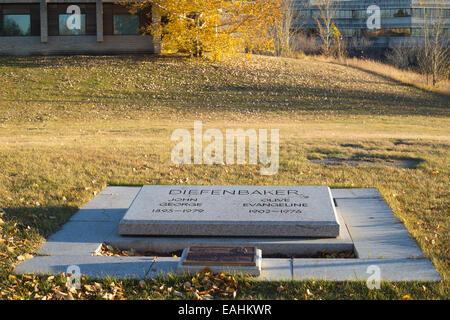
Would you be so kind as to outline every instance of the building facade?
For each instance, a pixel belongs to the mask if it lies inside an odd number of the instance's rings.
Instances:
[[[112,0],[0,0],[0,55],[24,56],[29,55],[87,54],[154,53],[160,53],[160,41],[155,41],[151,35],[142,35],[142,29],[149,23],[158,17],[152,15],[150,8],[134,14],[130,14],[127,8]]]
[[[142,29],[151,21],[159,18],[151,14],[151,8],[133,15],[116,0],[0,0],[0,55],[32,55],[150,53],[160,53],[161,42],[148,35],[142,35]],[[355,43],[360,39],[369,40],[371,48],[382,49],[399,42],[414,44],[420,41],[425,10],[429,12],[438,10],[445,20],[444,37],[450,42],[450,0],[437,0],[443,6],[439,10],[428,1],[421,2],[415,0],[334,0],[333,22],[347,41]],[[320,16],[317,0],[294,0],[295,18],[293,24],[294,30],[302,30],[311,36],[317,36],[317,25],[316,18]],[[367,10],[373,4],[380,8],[381,27],[371,31],[367,26],[367,21],[370,15]],[[79,12],[79,20],[75,29],[69,27],[73,20],[74,6]]]
[[[448,42],[450,38],[450,0],[431,1],[403,0],[336,0],[334,3],[334,9],[330,11],[333,16],[333,22],[346,40],[369,39],[372,47],[386,48],[391,44],[399,42],[409,43],[413,45],[419,41],[422,36],[424,13],[429,14],[434,16],[441,15],[445,22],[443,33]],[[293,3],[296,17],[293,27],[298,30],[304,30],[311,35],[317,34],[317,23],[315,19],[320,16],[320,11],[317,0],[297,0]],[[367,25],[367,21],[371,15],[367,8],[374,5],[380,8],[380,18],[381,25],[379,29],[370,30]]]

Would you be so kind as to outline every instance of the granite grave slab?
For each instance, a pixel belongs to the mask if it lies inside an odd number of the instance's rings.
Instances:
[[[303,237],[318,238],[335,237],[339,236],[339,226],[336,211],[330,190],[327,186],[154,186],[146,185],[141,189],[119,225],[119,231],[120,235],[137,236],[192,236],[237,237]]]

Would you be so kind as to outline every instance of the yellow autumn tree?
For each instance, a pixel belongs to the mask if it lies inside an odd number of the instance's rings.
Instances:
[[[151,6],[154,15],[161,17],[161,23],[149,23],[145,31],[156,37],[162,37],[162,44],[163,50],[174,52],[184,52],[194,56],[207,56],[213,59],[217,59],[224,55],[229,56],[244,50],[248,52],[258,51],[269,52],[274,50],[273,29],[283,17],[284,13],[283,0],[255,0],[251,1],[237,0],[144,0],[137,2],[130,0],[125,0],[126,4],[131,7],[131,11],[137,11]]]
[[[334,23],[332,25],[333,43],[335,47],[334,49],[334,53],[335,57],[340,58],[342,58],[345,54],[345,46],[344,39],[341,33]]]

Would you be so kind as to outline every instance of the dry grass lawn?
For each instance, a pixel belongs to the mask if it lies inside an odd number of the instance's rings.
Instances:
[[[385,78],[363,70],[323,61],[284,59],[265,57],[240,58],[232,62],[213,63],[176,57],[121,56],[117,57],[58,57],[4,58],[0,59],[0,206],[6,213],[0,219],[0,298],[56,298],[52,282],[40,277],[36,289],[27,287],[27,278],[12,276],[12,267],[29,254],[34,254],[44,238],[54,232],[76,211],[107,185],[177,184],[326,185],[333,187],[373,187],[378,189],[446,281],[435,284],[385,284],[379,292],[366,290],[364,283],[320,283],[321,291],[316,283],[288,284],[284,293],[277,292],[270,283],[262,284],[251,283],[239,292],[239,298],[265,298],[269,297],[304,298],[306,290],[313,290],[314,294],[305,298],[435,298],[448,299],[450,225],[449,212],[450,106],[449,97]],[[224,166],[192,165],[178,166],[171,163],[170,152],[175,143],[170,141],[171,132],[177,128],[192,129],[194,120],[202,120],[204,128],[280,128],[280,170],[276,176],[260,176],[258,166]],[[169,294],[147,293],[154,283],[142,285],[132,281],[122,283],[122,296],[126,298],[174,298]],[[307,160],[325,158],[369,159],[381,165],[355,167],[314,165]],[[419,163],[416,168],[400,168],[382,165],[381,160],[395,161],[397,159],[416,159]],[[178,280],[168,280],[175,287]]]

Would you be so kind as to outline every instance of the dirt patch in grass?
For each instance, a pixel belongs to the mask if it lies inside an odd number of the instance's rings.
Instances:
[[[325,166],[345,166],[356,167],[379,166],[385,166],[401,168],[408,168],[415,169],[422,161],[419,159],[411,159],[407,158],[403,159],[388,159],[366,160],[359,159],[331,158],[327,158],[323,159],[313,159],[308,161],[314,164],[319,164]]]

